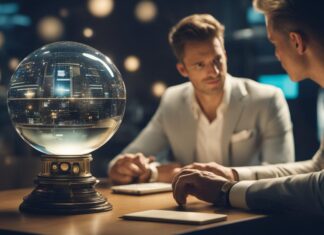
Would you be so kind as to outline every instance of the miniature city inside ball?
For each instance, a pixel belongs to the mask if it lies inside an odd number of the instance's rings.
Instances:
[[[11,119],[16,130],[23,139],[34,148],[46,154],[62,156],[81,155],[90,153],[106,143],[114,134],[120,125],[124,114],[126,102],[126,92],[123,80],[118,70],[108,57],[96,50],[86,45],[74,42],[57,42],[45,46],[28,55],[19,65],[11,78],[8,91],[8,108]]]

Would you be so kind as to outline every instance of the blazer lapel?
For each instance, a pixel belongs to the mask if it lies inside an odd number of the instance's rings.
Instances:
[[[245,104],[245,97],[247,96],[247,92],[242,82],[228,75],[227,79],[230,79],[232,88],[231,89],[231,93],[230,102],[226,112],[225,111],[224,118],[223,132],[222,141],[222,151],[223,165],[228,166],[231,164],[231,160],[229,155],[230,139],[235,128],[239,120]]]
[[[181,135],[183,136],[183,147],[184,145],[183,153],[184,157],[182,159],[184,160],[184,164],[190,164],[195,161],[196,161],[195,154],[196,143],[197,129],[197,120],[195,120],[192,109],[192,99],[194,94],[194,90],[192,85],[190,82],[188,88],[184,94],[185,108],[184,110],[179,110],[179,112],[182,112],[183,118],[180,120],[183,120],[181,131]]]

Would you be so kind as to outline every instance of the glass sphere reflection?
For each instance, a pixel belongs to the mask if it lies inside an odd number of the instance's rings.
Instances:
[[[113,135],[120,125],[125,110],[126,98],[125,86],[119,71],[109,58],[98,51],[86,45],[74,42],[56,42],[45,46],[28,55],[18,66],[10,81],[8,93],[8,108],[11,120],[20,136],[34,148],[46,154],[57,155],[82,155],[92,152],[107,142]]]

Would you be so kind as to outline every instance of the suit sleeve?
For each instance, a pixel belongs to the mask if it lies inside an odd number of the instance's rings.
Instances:
[[[323,142],[321,147],[313,157],[311,160],[292,163],[280,164],[265,166],[245,167],[235,168],[239,175],[240,182],[234,185],[231,190],[229,196],[232,207],[247,208],[263,210],[269,210],[273,207],[274,210],[279,210],[281,201],[290,200],[289,197],[296,197],[291,199],[295,204],[290,205],[290,201],[287,201],[287,207],[283,206],[281,209],[289,210],[293,209],[293,205],[300,203],[304,200],[312,200],[321,193],[323,194],[324,159]],[[317,197],[315,204],[321,202]],[[262,200],[267,201],[267,204],[263,204]],[[306,192],[305,199],[301,199]],[[320,206],[314,205],[318,208]],[[307,208],[303,208],[305,211]]]
[[[151,155],[155,156],[159,153],[163,151],[168,149],[169,143],[163,128],[162,105],[161,103],[156,112],[150,121],[144,129],[140,133],[129,145],[124,148],[120,154],[116,156],[109,162],[108,167],[108,175],[115,162],[121,157],[123,153],[143,153],[146,157]],[[161,159],[160,157],[159,161],[167,161],[167,159]],[[166,156],[162,154],[162,157],[168,158]]]
[[[150,121],[144,129],[140,133],[121,153],[134,153],[141,152],[145,155],[155,155],[169,147],[168,139],[165,132],[163,116],[164,106],[165,106],[164,102],[164,98],[162,98],[161,102],[156,112]]]
[[[169,145],[168,139],[166,135],[164,126],[163,121],[163,114],[165,99],[166,92],[162,98],[159,106],[157,110],[147,125],[133,141],[127,146],[123,149],[121,153],[142,153],[146,156],[152,155],[154,156],[163,151],[168,149]],[[121,156],[120,153],[110,161],[108,165],[108,173],[110,170],[115,163]],[[158,160],[164,160],[163,158]]]
[[[243,167],[239,167],[233,168],[238,174],[240,181],[245,180],[255,180],[281,177],[299,174],[303,174],[322,170],[324,166],[324,153],[321,147],[316,153],[311,160],[302,161],[298,162],[282,164],[278,164],[262,166]]]
[[[261,115],[261,140],[262,138],[261,146],[261,150],[262,162],[265,164],[273,164],[280,163],[293,162],[295,154],[294,151],[294,142],[293,137],[292,126],[289,109],[286,101],[281,91],[276,89],[266,108]]]
[[[324,169],[322,171],[274,179],[268,179],[257,181],[248,187],[246,194],[246,200],[247,204],[250,209],[268,212],[287,212],[292,213],[292,212],[312,214],[320,215],[324,216]]]

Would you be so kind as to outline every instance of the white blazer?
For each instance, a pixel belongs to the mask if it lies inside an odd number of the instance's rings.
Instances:
[[[229,106],[224,114],[224,123],[222,143],[223,148],[222,155],[223,164],[227,166],[259,165],[265,163],[282,163],[294,161],[294,146],[291,121],[288,106],[284,97],[280,89],[268,85],[260,84],[252,80],[232,77],[229,74],[226,79],[230,79],[231,85],[231,96]],[[159,159],[163,162],[168,161],[175,161],[185,165],[195,161],[195,153],[197,130],[197,121],[194,117],[191,108],[191,97],[193,91],[193,87],[190,81],[182,84],[171,87],[167,89],[162,98],[159,106],[155,114],[147,125],[133,142],[132,142],[121,152],[134,153],[141,152],[145,155],[158,155],[168,149],[169,149],[168,159]]]

